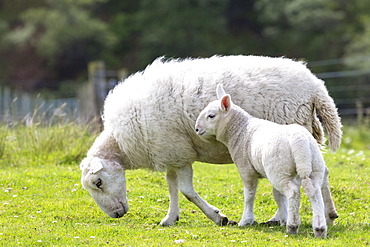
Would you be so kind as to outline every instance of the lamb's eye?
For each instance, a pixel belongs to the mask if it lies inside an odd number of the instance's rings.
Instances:
[[[95,183],[95,185],[99,188],[100,188],[102,184],[102,180],[99,178]]]
[[[206,117],[208,118],[212,118],[211,119],[215,117],[215,114],[210,114]]]

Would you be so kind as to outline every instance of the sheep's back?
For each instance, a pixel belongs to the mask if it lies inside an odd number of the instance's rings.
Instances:
[[[302,63],[283,58],[276,58],[249,56],[231,56],[219,57],[215,56],[211,58],[161,61],[161,59],[156,60],[143,71],[134,74],[119,84],[107,97],[104,108],[104,126],[114,130],[115,137],[121,148],[138,167],[145,167],[162,170],[168,165],[182,165],[191,163],[196,160],[212,163],[230,163],[231,160],[226,148],[221,144],[213,140],[205,142],[198,137],[193,129],[197,117],[200,112],[208,103],[216,98],[216,84],[221,83],[227,93],[231,94],[234,102],[254,116],[283,124],[298,123],[310,130],[313,116],[313,110],[312,99],[318,84],[323,84]]]

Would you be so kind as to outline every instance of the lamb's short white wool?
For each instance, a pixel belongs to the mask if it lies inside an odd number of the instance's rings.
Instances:
[[[170,204],[167,216],[161,221],[161,225],[173,225],[179,218],[178,189],[218,225],[226,224],[228,220],[219,210],[206,202],[195,192],[192,183],[192,162],[197,161],[218,164],[233,163],[226,147],[214,138],[205,140],[196,135],[194,128],[196,118],[200,112],[215,96],[216,84],[222,83],[225,89],[233,95],[233,101],[255,116],[283,124],[298,123],[308,129],[320,144],[324,144],[323,130],[316,113],[321,116],[328,132],[330,149],[335,150],[339,147],[341,136],[341,125],[336,108],[323,83],[310,72],[303,63],[284,58],[276,58],[252,56],[215,56],[210,58],[178,60],[174,59],[166,61],[162,58],[157,59],[143,71],[134,74],[115,87],[107,97],[104,108],[104,129],[89,151],[86,158],[81,164],[83,184],[104,212],[113,217],[120,217],[127,211],[126,188],[122,185],[125,180],[124,170],[142,168],[165,171],[170,195]],[[118,163],[124,171],[119,170]]]
[[[299,210],[300,202],[300,183],[309,198],[313,211],[313,217],[312,226],[316,237],[326,237],[327,231],[327,223],[332,223],[337,216],[328,185],[328,173],[318,145],[310,133],[304,128],[296,124],[282,125],[253,117],[231,101],[231,96],[225,93],[222,86],[218,85],[218,100],[211,102],[200,114],[196,121],[195,130],[199,136],[212,136],[227,146],[232,158],[238,169],[244,184],[244,212],[239,225],[243,226],[254,223],[253,203],[259,178],[268,178],[274,188],[274,195],[279,207],[278,211],[274,217],[268,221],[273,222],[280,221],[281,225],[285,225],[288,233],[297,233],[300,222]]]

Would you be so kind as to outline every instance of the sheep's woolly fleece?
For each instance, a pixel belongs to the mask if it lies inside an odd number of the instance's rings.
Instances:
[[[329,146],[334,151],[339,147],[342,132],[340,120],[332,98],[329,96],[323,81],[314,76],[303,63],[284,58],[276,58],[253,56],[213,56],[215,57],[201,59],[167,60],[160,58],[156,60],[143,71],[134,74],[116,86],[106,98],[103,117],[105,129],[112,129],[114,137],[120,148],[127,156],[131,164],[137,168],[146,168],[163,171],[169,166],[177,167],[192,164],[195,160],[199,161],[218,164],[232,162],[225,146],[210,138],[207,143],[195,134],[194,127],[195,121],[200,112],[208,103],[216,98],[215,88],[217,84],[222,84],[226,91],[233,96],[233,101],[254,116],[283,124],[297,123],[306,127],[320,144],[325,143],[322,126],[315,113],[321,115],[329,134]]]

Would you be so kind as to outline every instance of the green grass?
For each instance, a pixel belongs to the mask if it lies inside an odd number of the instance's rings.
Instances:
[[[342,148],[335,154],[325,153],[325,159],[330,170],[330,181],[333,196],[339,215],[334,225],[329,227],[327,239],[314,239],[311,227],[311,209],[306,196],[302,194],[301,213],[302,224],[298,235],[286,235],[284,227],[258,225],[242,228],[235,226],[216,226],[194,205],[181,196],[180,201],[181,210],[180,221],[173,227],[162,227],[157,224],[165,216],[168,206],[168,198],[167,187],[163,173],[153,172],[143,170],[127,171],[127,185],[130,209],[122,219],[112,219],[105,215],[94,202],[88,193],[81,187],[79,163],[91,145],[97,134],[86,127],[70,123],[57,125],[25,127],[21,125],[9,127],[0,124],[0,246],[81,246],[88,245],[105,246],[170,246],[174,245],[193,246],[259,246],[263,245],[286,246],[365,246],[370,244],[370,198],[369,194],[370,184],[370,129],[363,127],[346,127]],[[207,201],[221,209],[230,219],[238,221],[241,217],[243,206],[242,184],[234,164],[220,166],[198,163],[194,163],[194,182],[197,192]],[[267,180],[260,180],[255,205],[255,215],[258,222],[267,221],[277,209],[271,191],[271,186]]]

